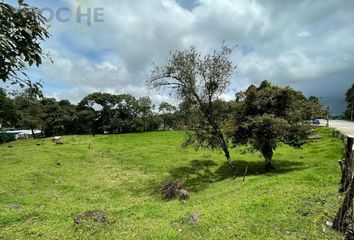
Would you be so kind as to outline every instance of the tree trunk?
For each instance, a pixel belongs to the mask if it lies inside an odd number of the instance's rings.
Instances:
[[[352,214],[349,209],[353,209],[354,186],[354,184],[352,181],[351,183],[348,190],[348,191],[340,208],[337,213],[335,218],[333,222],[333,228],[338,231],[342,232],[346,232],[348,228],[348,224],[352,221],[345,221],[348,219],[352,219]]]
[[[205,116],[206,116],[210,125],[211,125],[215,132],[215,135],[219,141],[220,146],[224,153],[228,164],[231,170],[232,170],[235,177],[237,176],[237,171],[232,162],[232,160],[229,152],[228,145],[225,139],[223,134],[220,129],[218,125],[206,114]]]
[[[353,204],[354,196],[354,182],[353,158],[354,158],[352,153],[354,138],[347,138],[346,152],[344,162],[341,162],[342,177],[341,182],[341,187],[339,191],[346,192],[346,194],[342,204],[335,217],[333,221],[333,228],[338,231],[351,236],[353,232],[354,228],[353,221],[353,214],[354,208]],[[346,239],[351,239],[350,237]]]
[[[228,147],[227,143],[222,133],[220,131],[218,135],[218,137],[220,142],[221,148],[223,151],[225,155],[227,161],[230,168],[233,172],[234,176],[237,176],[237,171],[232,162]]]
[[[33,139],[37,138],[35,136],[35,134],[33,128],[34,127],[31,127],[31,131]]]
[[[348,189],[353,173],[353,167],[354,169],[352,155],[354,139],[352,138],[347,138],[347,140],[345,156],[344,162],[342,164],[342,175],[340,183],[340,192],[344,192]]]
[[[262,147],[261,151],[263,156],[265,160],[265,167],[267,170],[271,170],[275,168],[273,166],[272,164],[273,150],[271,146],[267,145],[266,145]]]

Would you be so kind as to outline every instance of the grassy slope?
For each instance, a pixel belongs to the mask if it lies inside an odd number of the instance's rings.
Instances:
[[[277,169],[275,173],[262,174],[262,163],[259,154],[241,154],[239,149],[231,151],[233,158],[238,160],[235,164],[243,171],[248,165],[249,173],[244,183],[240,178],[235,180],[231,178],[223,156],[219,151],[196,151],[192,149],[183,150],[179,147],[184,135],[179,132],[161,132],[91,137],[87,136],[72,136],[64,137],[65,145],[55,147],[48,138],[42,147],[35,144],[42,140],[20,141],[13,143],[14,147],[0,146],[0,239],[341,239],[338,235],[326,226],[326,221],[331,219],[338,207],[340,199],[337,194],[339,175],[337,160],[342,156],[342,145],[339,140],[331,138],[330,130],[320,129],[320,134],[325,137],[319,142],[307,145],[301,150],[283,146],[276,151],[274,158]],[[187,184],[192,193],[191,199],[186,203],[175,200],[169,202],[162,200],[156,190],[166,179],[182,179],[190,175]],[[81,212],[95,209],[112,211],[116,223],[110,225],[74,226],[73,217]],[[192,213],[200,213],[200,222],[194,226],[182,222]],[[7,208],[7,204],[19,204],[23,207],[17,210]],[[206,153],[210,155],[208,159],[201,157]]]

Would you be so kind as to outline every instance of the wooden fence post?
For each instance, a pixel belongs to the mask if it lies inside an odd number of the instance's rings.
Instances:
[[[345,154],[344,162],[342,162],[342,176],[340,190],[342,192],[346,192],[345,198],[340,208],[337,213],[333,222],[333,228],[338,231],[342,232],[346,234],[353,233],[353,228],[354,226],[352,221],[353,217],[353,205],[354,191],[353,170],[353,166],[354,162],[353,155],[353,147],[354,139],[351,137],[347,137],[346,149]]]
[[[344,192],[348,189],[352,179],[353,173],[353,167],[354,169],[352,155],[354,139],[350,137],[347,137],[347,141],[345,151],[345,156],[344,161],[342,164],[342,175],[340,185],[340,192]]]

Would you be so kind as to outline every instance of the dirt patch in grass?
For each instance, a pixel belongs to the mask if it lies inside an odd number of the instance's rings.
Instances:
[[[200,215],[197,213],[191,213],[189,216],[180,220],[174,221],[171,222],[171,226],[179,232],[183,232],[186,228],[186,227],[190,226],[194,226],[198,223],[200,219]]]
[[[108,224],[111,223],[112,220],[109,212],[98,210],[92,210],[90,211],[82,212],[74,218],[74,222],[78,225],[89,222],[95,222],[104,224]]]
[[[19,209],[23,207],[19,204],[9,204],[4,207],[10,209],[16,209],[14,210]]]

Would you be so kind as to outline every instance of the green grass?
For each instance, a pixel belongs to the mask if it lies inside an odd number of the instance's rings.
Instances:
[[[262,172],[263,163],[260,154],[241,154],[241,149],[232,149],[232,158],[242,174],[247,166],[249,170],[244,183],[241,177],[233,179],[220,151],[185,149],[180,148],[184,133],[180,132],[160,132],[92,137],[88,136],[68,136],[63,138],[65,145],[55,145],[47,138],[42,146],[35,146],[43,140],[19,141],[0,146],[0,239],[196,239],[342,239],[339,235],[326,226],[326,221],[332,219],[339,205],[341,199],[338,193],[338,185],[340,174],[337,160],[341,158],[343,149],[341,141],[332,137],[329,129],[319,129],[319,134],[323,136],[322,140],[307,145],[302,149],[293,149],[283,145],[275,152],[274,161],[277,170],[271,174]],[[185,179],[189,175],[187,186],[191,193],[191,199],[184,203],[178,200],[166,201],[162,199],[157,190],[166,181],[172,179]],[[72,218],[80,213],[89,210],[101,210],[110,211],[114,223],[106,225],[93,223],[76,226]],[[201,216],[197,225],[191,225],[186,220],[191,213],[197,213]],[[18,204],[23,207],[17,209],[9,209],[8,204]],[[207,159],[203,154],[211,155]]]

